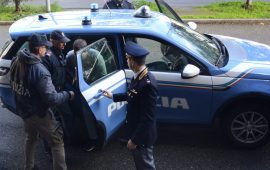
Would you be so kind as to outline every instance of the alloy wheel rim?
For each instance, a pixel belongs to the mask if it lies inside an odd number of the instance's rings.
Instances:
[[[267,133],[268,133],[269,125],[268,121],[265,116],[257,112],[253,112],[249,111],[251,112],[245,112],[240,114],[236,117],[233,120],[231,124],[231,130],[232,134],[236,140],[240,141],[240,142],[248,144],[255,143],[259,141],[263,138],[264,138]]]

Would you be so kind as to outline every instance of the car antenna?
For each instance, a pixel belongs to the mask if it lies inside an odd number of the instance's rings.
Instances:
[[[106,0],[102,0],[105,2],[105,6],[106,4],[108,11],[109,9],[110,15],[111,17],[112,15],[111,10],[108,5]]]

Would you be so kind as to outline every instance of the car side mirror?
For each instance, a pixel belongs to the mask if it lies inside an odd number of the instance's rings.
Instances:
[[[196,30],[197,28],[197,24],[194,22],[188,22],[187,24],[189,27],[190,28],[193,30]]]
[[[184,68],[182,72],[182,78],[186,79],[194,77],[198,75],[199,75],[200,71],[200,69],[194,65],[190,64],[187,64]]]

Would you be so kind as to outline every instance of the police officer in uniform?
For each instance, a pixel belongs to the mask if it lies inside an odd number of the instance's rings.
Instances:
[[[127,62],[130,69],[134,72],[134,76],[131,81],[127,93],[119,94],[113,94],[105,89],[103,95],[110,98],[112,98],[114,102],[124,101],[128,101],[127,107],[126,126],[126,130],[128,139],[127,148],[132,151],[133,156],[136,167],[139,170],[144,170],[155,169],[153,154],[153,146],[155,142],[156,138],[156,123],[154,111],[156,106],[157,100],[157,86],[156,81],[154,77],[147,69],[145,65],[145,59],[149,52],[145,49],[133,42],[128,41],[125,46],[126,56]]]
[[[109,9],[107,8],[112,9],[135,9],[132,3],[131,3],[126,0],[110,0],[108,1],[104,4],[103,9]]]
[[[56,91],[60,91],[64,89],[66,81],[66,58],[62,51],[63,51],[66,45],[70,40],[62,31],[58,30],[53,30],[50,36],[50,41],[52,42],[52,46],[47,52],[44,58],[42,58],[42,62],[49,71],[50,72],[52,77],[52,81],[56,89]],[[67,137],[67,139],[70,139],[73,129],[73,114],[70,107],[68,102],[66,102],[54,108],[54,112],[57,113],[56,115],[60,113],[60,117],[62,117],[64,121],[61,123],[64,123],[64,127],[65,137]]]
[[[74,99],[74,92],[70,91],[61,91],[57,92],[51,81],[51,76],[47,69],[41,63],[41,58],[45,56],[46,48],[52,44],[47,39],[45,35],[33,34],[29,39],[29,49],[24,49],[20,51],[17,57],[12,60],[10,71],[10,76],[12,91],[13,89],[16,105],[16,112],[23,119],[26,136],[25,141],[25,170],[30,170],[34,169],[35,165],[34,157],[35,153],[35,148],[38,141],[39,134],[47,140],[51,148],[53,159],[53,168],[59,170],[66,170],[67,168],[65,161],[65,157],[64,144],[62,138],[63,130],[55,120],[50,107],[63,103],[70,99]]]

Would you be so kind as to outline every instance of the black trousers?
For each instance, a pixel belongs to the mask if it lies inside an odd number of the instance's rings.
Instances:
[[[132,151],[132,153],[135,164],[137,170],[154,170],[156,169],[155,166],[153,154],[153,146],[147,146],[141,145],[143,146],[137,146],[135,150]]]

